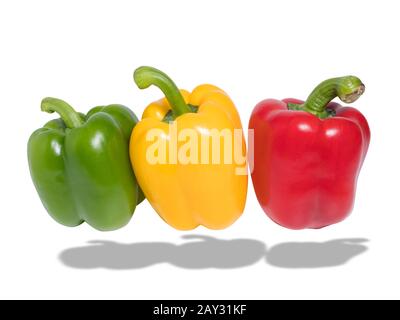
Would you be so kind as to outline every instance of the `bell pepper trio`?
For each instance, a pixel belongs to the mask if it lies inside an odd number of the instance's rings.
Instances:
[[[76,112],[67,102],[53,98],[45,98],[41,105],[42,111],[59,113],[60,118],[52,120],[33,133],[28,142],[28,159],[32,180],[46,210],[56,221],[66,226],[76,226],[85,221],[96,229],[104,231],[118,229],[128,223],[136,207],[145,197],[163,220],[176,229],[189,230],[201,225],[211,229],[223,229],[235,222],[243,214],[247,193],[247,175],[246,146],[240,118],[233,102],[225,92],[216,86],[206,84],[200,85],[191,92],[180,90],[165,73],[150,67],[140,67],[134,73],[134,81],[141,90],[155,84],[166,97],[153,103],[146,108],[140,122],[130,109],[121,105],[98,106],[92,109],[86,115]],[[353,207],[357,178],[368,149],[370,133],[367,121],[358,110],[331,102],[336,97],[346,103],[355,102],[366,89],[356,76],[328,79],[318,85],[304,102],[296,99],[275,100],[271,99],[261,101],[252,112],[249,125],[254,137],[247,156],[253,162],[251,175],[257,198],[263,210],[275,222],[289,229],[320,228],[342,221]]]

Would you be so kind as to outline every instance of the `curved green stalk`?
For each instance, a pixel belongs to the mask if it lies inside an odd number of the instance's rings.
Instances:
[[[192,109],[186,104],[182,95],[177,87],[170,77],[163,72],[155,68],[146,66],[143,66],[136,69],[134,73],[134,80],[137,85],[140,89],[145,89],[152,85],[156,86],[163,92],[171,107],[173,114],[174,118],[175,118],[185,113],[192,112]]]
[[[68,128],[73,128],[81,126],[83,123],[82,119],[78,112],[77,112],[66,102],[60,99],[49,97],[42,99],[41,106],[41,110],[50,113],[57,112]]]
[[[328,103],[336,97],[339,97],[340,100],[346,103],[351,103],[357,100],[365,91],[365,87],[359,78],[352,76],[343,76],[345,77],[332,78],[324,81],[315,88],[308,97],[304,104],[295,106],[289,106],[291,109],[307,111],[321,118],[325,118],[330,116],[333,114],[327,108]]]

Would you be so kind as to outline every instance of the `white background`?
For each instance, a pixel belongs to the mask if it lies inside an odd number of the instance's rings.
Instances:
[[[399,136],[399,35],[400,25],[398,1],[286,1],[172,1],[1,1],[0,3],[0,93],[1,101],[0,138],[1,146],[0,169],[1,205],[0,234],[0,298],[211,298],[400,298],[400,283]],[[355,209],[345,222],[320,230],[291,231],[277,226],[267,218],[257,202],[250,182],[245,213],[234,225],[224,231],[213,231],[202,228],[188,232],[176,231],[163,222],[146,202],[138,207],[129,225],[115,232],[101,233],[84,224],[76,228],[66,228],[54,222],[43,208],[29,176],[25,146],[31,132],[53,117],[40,111],[40,100],[47,95],[67,100],[82,113],[99,104],[121,103],[131,107],[139,117],[147,103],[160,97],[160,93],[156,88],[140,91],[132,81],[133,70],[140,65],[152,65],[170,74],[181,88],[193,89],[197,84],[208,82],[219,86],[228,92],[237,105],[245,127],[254,104],[265,98],[305,97],[315,85],[326,78],[350,74],[358,75],[366,85],[366,93],[354,104],[368,118],[372,133],[371,146],[360,175]],[[214,240],[184,239],[185,235],[211,236]],[[90,244],[94,240],[110,242]]]

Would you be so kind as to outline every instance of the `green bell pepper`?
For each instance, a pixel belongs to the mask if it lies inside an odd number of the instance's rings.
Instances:
[[[44,98],[41,104],[41,110],[49,113],[56,112],[62,117],[50,121],[31,135],[28,144],[28,160],[32,179],[43,204],[51,216],[58,222],[67,226],[76,226],[85,221],[96,229],[104,231],[118,229],[128,223],[136,207],[144,198],[135,178],[129,159],[129,141],[131,132],[138,120],[134,113],[125,106],[117,104],[92,108],[86,116],[77,112],[68,104],[60,99],[50,98]]]

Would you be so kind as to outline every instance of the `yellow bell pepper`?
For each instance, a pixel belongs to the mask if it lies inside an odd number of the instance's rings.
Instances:
[[[138,181],[147,199],[162,218],[171,226],[180,230],[190,230],[202,225],[211,229],[222,229],[232,224],[243,213],[247,191],[247,176],[246,147],[241,122],[234,104],[224,91],[215,86],[207,84],[196,87],[192,93],[178,89],[171,79],[161,71],[150,67],[139,67],[134,74],[134,79],[139,88],[144,89],[154,84],[162,90],[166,98],[152,103],[145,109],[141,121],[137,124],[132,132],[130,143],[130,158]]]

